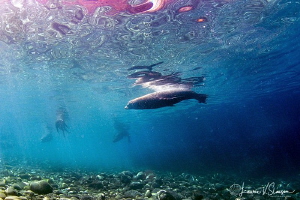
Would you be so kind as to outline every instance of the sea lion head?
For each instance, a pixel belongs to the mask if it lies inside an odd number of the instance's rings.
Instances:
[[[135,98],[137,99],[130,100],[125,107],[125,109],[141,109],[141,106],[142,108],[144,103],[140,102],[140,99],[142,98]]]
[[[132,103],[131,105],[129,101],[128,103],[125,107],[125,109],[132,109],[133,108],[132,105]]]

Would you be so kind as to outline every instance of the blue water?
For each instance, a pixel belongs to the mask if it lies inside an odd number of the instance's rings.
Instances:
[[[133,15],[122,13],[115,16],[107,16],[103,13],[88,15],[78,24],[70,23],[71,6],[60,9],[46,9],[40,4],[27,4],[21,1],[22,9],[7,2],[1,7],[0,42],[0,165],[16,160],[25,165],[29,163],[61,167],[84,168],[95,170],[132,170],[137,169],[171,171],[194,173],[229,173],[250,176],[297,176],[300,168],[300,21],[300,2],[279,0],[223,1],[202,1],[193,11],[177,14],[176,10],[189,1],[178,1],[157,12]],[[130,74],[126,69],[138,65],[150,65],[161,61],[165,62],[153,69],[166,75],[175,72],[181,72],[181,77],[205,76],[204,86],[194,86],[193,91],[208,95],[207,104],[200,104],[193,100],[182,101],[174,106],[151,110],[125,110],[124,107],[129,100],[151,92],[147,87],[133,86],[135,80],[125,78]],[[66,122],[69,131],[64,138],[61,131],[57,132],[55,127],[56,113],[61,106],[69,113]],[[126,138],[114,143],[113,139],[118,132],[115,122],[124,124],[130,135],[130,143]],[[67,24],[72,31],[62,35],[50,27],[53,22]],[[41,138],[48,133],[53,133],[53,140],[41,143]],[[205,15],[207,22],[198,23],[194,20]]]

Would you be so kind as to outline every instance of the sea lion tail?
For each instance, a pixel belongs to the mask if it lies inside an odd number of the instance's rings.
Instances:
[[[206,104],[207,95],[205,94],[196,94],[195,99],[198,100],[199,103],[205,103]]]

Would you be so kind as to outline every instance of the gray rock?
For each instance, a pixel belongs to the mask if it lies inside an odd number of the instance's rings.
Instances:
[[[169,192],[165,190],[160,190],[157,194],[157,198],[160,200],[176,200],[176,198]]]
[[[151,173],[146,176],[146,180],[153,180],[155,177],[156,176],[152,173]]]
[[[215,185],[215,189],[218,191],[220,191],[226,188],[225,187],[223,184],[217,183]]]
[[[106,198],[104,193],[100,193],[98,197],[96,198],[100,200],[105,200]]]
[[[23,184],[19,183],[21,184],[18,183],[17,185],[16,183],[11,186],[12,187],[17,190],[22,190],[23,186],[24,188]]]
[[[0,198],[5,199],[6,195],[5,193],[1,192],[0,193]]]
[[[102,189],[103,188],[103,184],[99,181],[95,181],[91,183],[87,186],[94,189]]]
[[[64,189],[68,187],[69,186],[65,183],[62,183],[61,186],[62,189]]]
[[[150,198],[152,195],[150,190],[148,190],[146,191],[144,196]]]
[[[4,179],[2,180],[0,180],[0,187],[2,187],[6,185],[6,180]]]
[[[7,195],[12,196],[17,196],[18,193],[15,188],[11,186],[12,187],[8,187],[5,192],[6,192]]]
[[[136,198],[138,196],[142,196],[142,193],[139,192],[135,190],[128,190],[130,191],[126,191],[124,194],[124,198]]]
[[[93,197],[89,196],[85,196],[81,197],[81,200],[93,200]]]
[[[120,179],[121,183],[128,184],[131,182],[131,177],[127,175],[122,175],[124,174],[120,175]]]
[[[123,171],[119,174],[129,176],[132,178],[133,177],[133,173],[129,171]]]
[[[140,182],[131,182],[129,186],[130,189],[134,190],[138,189],[142,189],[144,185],[145,184],[143,184]]]
[[[152,188],[159,188],[163,183],[162,179],[156,179],[152,184]]]
[[[193,195],[193,198],[191,199],[196,200],[202,200],[204,198],[203,194],[199,191],[195,191]]]
[[[179,200],[183,199],[183,196],[173,191],[161,190],[157,192],[157,199],[162,200]]]
[[[45,194],[52,193],[53,191],[53,189],[49,183],[43,180],[39,181],[36,181],[31,183],[30,186],[30,190],[31,190],[36,193],[39,194]]]
[[[139,180],[143,180],[147,177],[146,176],[144,172],[138,172],[137,175],[134,176],[134,179]]]
[[[19,200],[21,199],[17,196],[8,196],[4,199],[7,200]]]
[[[32,177],[28,174],[27,174],[23,173],[25,174],[21,174],[18,176],[22,179],[30,179]]]

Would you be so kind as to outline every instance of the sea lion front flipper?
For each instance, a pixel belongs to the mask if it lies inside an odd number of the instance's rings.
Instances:
[[[149,69],[147,70],[152,71],[152,68],[155,66],[162,64],[164,62],[158,62],[160,63],[156,63],[149,66],[134,66],[127,69],[129,71],[139,69]]]
[[[153,70],[151,69],[155,66],[162,64],[164,62],[158,62],[158,63],[150,65],[149,67],[148,65],[148,70],[151,71]]]

